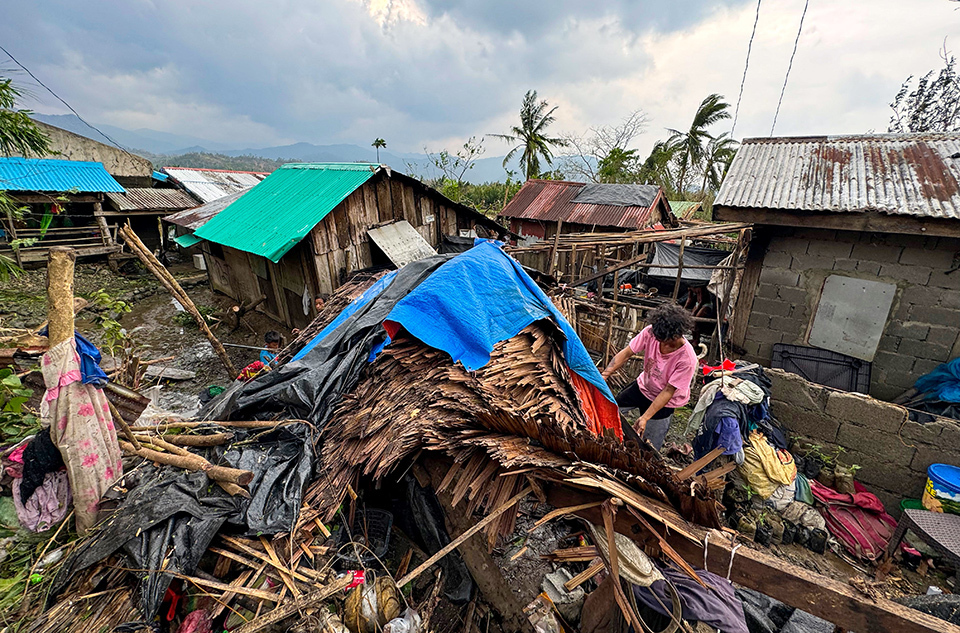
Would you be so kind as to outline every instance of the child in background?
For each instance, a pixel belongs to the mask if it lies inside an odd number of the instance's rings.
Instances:
[[[279,350],[282,338],[280,334],[276,331],[271,330],[266,333],[264,337],[265,345],[266,349],[260,352],[259,360],[265,365],[269,366],[276,357]]]

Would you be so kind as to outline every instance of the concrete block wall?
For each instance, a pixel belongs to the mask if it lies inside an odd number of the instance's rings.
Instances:
[[[960,271],[947,273],[960,263],[960,239],[826,230],[767,227],[771,234],[749,320],[744,347],[747,359],[769,366],[774,343],[805,345],[824,281],[828,275],[834,274],[897,284],[897,293],[872,366],[871,395],[890,400],[911,387],[917,378],[932,370],[939,364],[960,355]]]
[[[766,370],[773,383],[771,390],[771,412],[790,433],[805,436],[824,446],[825,450],[844,447],[839,460],[848,465],[856,464],[862,466],[856,478],[878,496],[892,515],[899,516],[899,503],[904,498],[920,498],[925,484],[927,467],[934,463],[946,463],[960,466],[960,422],[943,418],[925,425],[910,421],[906,409],[865,395],[843,392],[811,383],[796,375],[779,370]]]

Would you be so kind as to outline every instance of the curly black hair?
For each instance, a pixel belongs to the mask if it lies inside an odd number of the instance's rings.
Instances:
[[[692,331],[694,324],[691,314],[685,308],[673,303],[665,303],[651,313],[647,320],[652,327],[652,332],[655,338],[660,341],[666,341],[674,339]]]

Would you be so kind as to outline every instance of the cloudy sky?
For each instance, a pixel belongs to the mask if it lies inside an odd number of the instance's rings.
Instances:
[[[474,135],[502,131],[513,122],[523,93],[530,87],[557,106],[557,132],[581,132],[591,126],[615,123],[638,107],[650,115],[649,129],[636,145],[645,150],[668,127],[686,127],[700,99],[715,91],[736,102],[756,0],[608,0],[604,2],[473,0],[85,0],[7,0],[0,26],[0,42],[89,120],[131,129],[148,128],[252,147],[298,142],[367,144],[380,135],[394,152],[439,149]],[[783,135],[886,131],[890,101],[905,77],[942,66],[938,53],[943,44],[960,54],[960,3],[943,0],[811,0],[776,130]],[[735,136],[768,136],[805,0],[766,0],[762,5]],[[33,109],[51,114],[67,111],[37,87]],[[496,141],[488,141],[492,153],[502,153]]]

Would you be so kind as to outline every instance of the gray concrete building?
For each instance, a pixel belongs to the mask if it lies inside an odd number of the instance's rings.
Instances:
[[[960,134],[921,134],[747,139],[743,142],[714,204],[714,219],[755,223],[754,233],[728,339],[746,358],[769,366],[780,349],[790,346],[841,354],[860,363],[870,363],[871,378],[864,391],[881,399],[894,399],[910,388],[916,379],[960,353]]]

